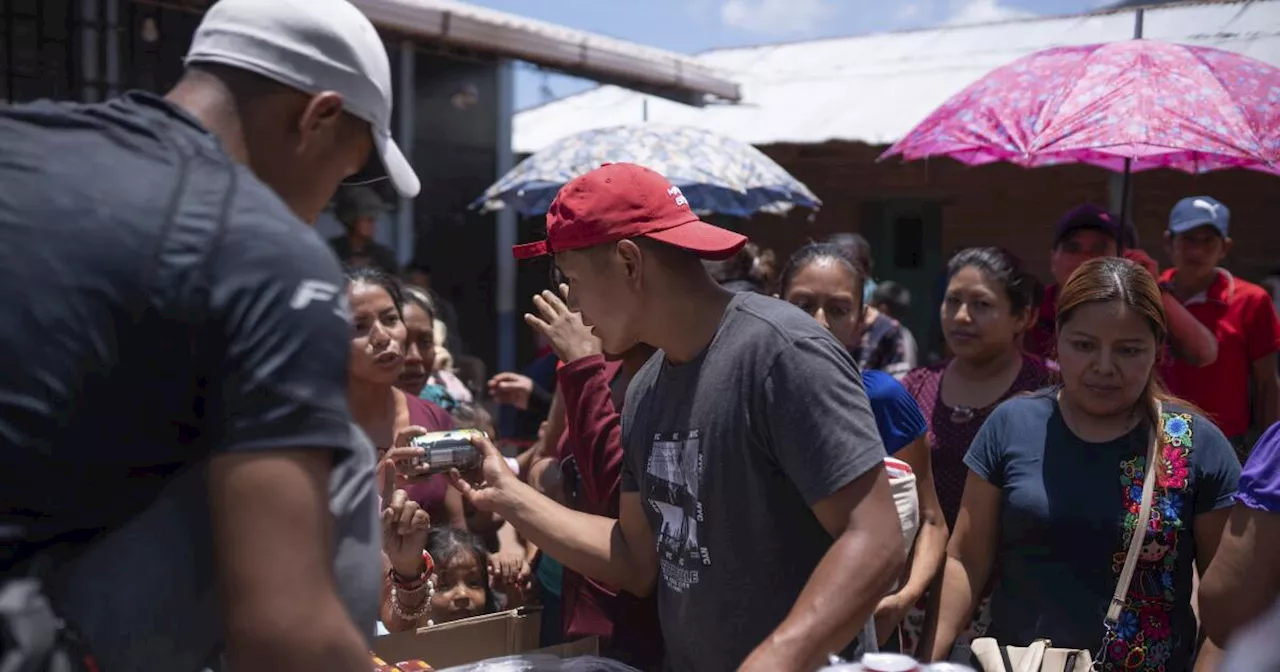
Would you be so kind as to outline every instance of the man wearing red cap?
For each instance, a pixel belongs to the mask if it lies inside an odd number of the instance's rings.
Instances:
[[[1056,313],[1059,287],[1085,262],[1098,257],[1115,256],[1124,248],[1123,256],[1143,266],[1158,279],[1162,277],[1157,262],[1137,247],[1136,232],[1132,224],[1120,225],[1120,218],[1093,204],[1083,204],[1065,213],[1055,226],[1050,261],[1055,283],[1047,287],[1038,309],[1038,320],[1027,330],[1024,342],[1025,349],[1047,361],[1056,359]],[[1168,321],[1171,354],[1192,367],[1208,366],[1217,358],[1217,341],[1213,334],[1206,328],[1169,292],[1163,292],[1162,299]]]
[[[453,475],[455,483],[478,509],[496,511],[545,552],[585,575],[643,596],[656,588],[669,670],[813,670],[849,644],[902,569],[901,530],[883,466],[884,451],[853,358],[818,323],[785,302],[753,293],[732,294],[719,287],[700,262],[730,258],[747,242],[743,236],[700,222],[680,189],[653,171],[631,164],[608,164],[565,185],[547,215],[548,240],[515,248],[517,258],[551,255],[568,283],[570,302],[612,354],[645,342],[660,349],[631,381],[622,414],[624,460],[618,520],[571,511],[534,492],[508,471],[498,452],[486,441],[478,442],[486,455],[480,487]]]

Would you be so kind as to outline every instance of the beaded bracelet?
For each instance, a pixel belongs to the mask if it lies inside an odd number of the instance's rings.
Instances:
[[[434,596],[435,588],[434,582],[431,577],[434,570],[434,562],[428,551],[423,551],[424,570],[416,579],[410,582],[404,582],[392,567],[388,572],[387,578],[391,586],[390,595],[388,599],[388,605],[396,616],[405,621],[416,623],[422,616],[430,613],[431,607],[431,601]],[[426,596],[412,612],[405,613],[400,602],[401,596],[412,596],[420,593],[424,590],[428,592]],[[429,617],[425,625],[430,626],[435,624]]]
[[[423,550],[423,558],[424,568],[420,574],[413,580],[406,580],[400,575],[393,568],[388,571],[388,579],[392,585],[400,588],[406,591],[415,590],[421,585],[425,583],[427,578],[434,572],[434,563],[433,559],[428,552]]]

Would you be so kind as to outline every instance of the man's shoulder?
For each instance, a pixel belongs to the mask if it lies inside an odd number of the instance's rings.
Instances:
[[[1272,303],[1272,298],[1265,288],[1259,285],[1236,277],[1234,280],[1234,291],[1231,299],[1233,303],[1238,303],[1252,306],[1261,303]]]
[[[806,313],[785,301],[759,294],[742,292],[736,295],[722,326],[720,339],[736,346],[779,352],[799,340],[810,338],[831,339],[828,330]]]
[[[4,147],[7,160],[0,166],[0,182],[13,189],[9,212],[20,216],[37,203],[45,213],[77,216],[62,223],[68,227],[101,227],[113,222],[133,222],[131,227],[106,229],[123,235],[160,231],[159,220],[172,203],[174,190],[183,180],[183,173],[194,144],[175,141],[181,131],[171,131],[167,118],[153,115],[154,110],[136,106],[131,99],[120,99],[92,105],[39,101],[0,110],[0,146]]]

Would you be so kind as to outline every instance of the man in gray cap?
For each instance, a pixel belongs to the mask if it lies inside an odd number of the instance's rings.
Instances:
[[[26,619],[38,611],[29,576],[47,576],[53,604],[105,670],[197,669],[223,646],[233,670],[366,670],[378,584],[376,508],[370,447],[353,428],[346,399],[350,326],[338,262],[311,226],[339,185],[374,157],[400,195],[413,197],[419,181],[390,137],[391,84],[387,52],[372,24],[347,0],[222,0],[211,7],[195,35],[183,78],[165,98],[138,91],[98,105],[39,102],[0,109],[0,289],[11,299],[0,304],[0,592],[27,603],[0,599],[1,668],[25,656],[24,670],[48,669],[51,645]],[[342,570],[371,564],[370,578]],[[348,550],[364,560],[343,562]]]
[[[363,186],[353,186],[340,190],[334,213],[345,229],[345,235],[331,239],[329,243],[340,261],[346,266],[356,268],[373,267],[393,276],[399,275],[399,266],[394,253],[391,249],[374,241],[378,216],[388,209],[383,200],[373,189]]]

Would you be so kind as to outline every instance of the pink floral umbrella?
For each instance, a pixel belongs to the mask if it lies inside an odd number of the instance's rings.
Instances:
[[[1002,160],[1029,167],[1069,163],[1085,163],[1124,172],[1166,167],[1193,173],[1241,166],[1280,175],[1280,69],[1229,51],[1137,39],[1115,43],[1053,48],[1035,53],[995,70],[948,100],[880,158],[900,155],[908,160],[946,155],[973,166]]]

